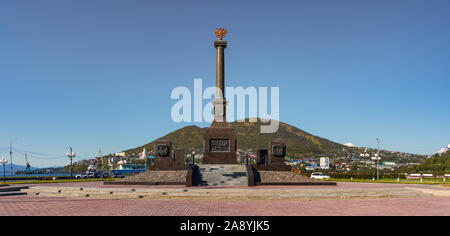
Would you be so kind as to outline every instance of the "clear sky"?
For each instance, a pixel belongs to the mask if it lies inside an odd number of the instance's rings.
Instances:
[[[174,123],[170,116],[171,107],[177,101],[169,99],[172,89],[178,86],[193,87],[193,78],[204,78],[204,86],[213,86],[215,82],[215,70],[214,27],[223,26],[228,29],[226,56],[226,86],[280,86],[280,120],[316,135],[341,143],[351,142],[358,146],[376,147],[376,137],[381,138],[381,148],[416,153],[432,153],[450,143],[450,1],[446,0],[376,0],[249,1],[216,1],[76,0],[2,0],[0,4],[0,155],[8,155],[8,142],[17,137],[14,147],[23,151],[30,151],[30,165],[41,167],[67,164],[64,154],[70,144],[82,159],[95,156],[100,148],[106,154],[139,146],[186,125]],[[23,153],[17,151],[15,155],[16,164],[24,164]]]

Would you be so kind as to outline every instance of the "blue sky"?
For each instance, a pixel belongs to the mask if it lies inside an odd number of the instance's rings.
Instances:
[[[17,149],[31,151],[30,164],[40,167],[67,164],[64,154],[70,144],[82,159],[95,156],[100,148],[105,153],[116,152],[144,144],[185,125],[172,122],[170,115],[171,107],[176,101],[170,99],[170,92],[177,86],[193,87],[193,78],[204,78],[204,86],[214,86],[215,80],[214,27],[223,26],[229,30],[226,58],[226,86],[280,86],[280,120],[322,137],[341,143],[351,142],[358,146],[376,147],[375,137],[379,137],[383,148],[416,153],[431,153],[450,143],[450,108],[450,2],[446,0],[422,1],[413,0],[343,1],[193,1],[43,0],[39,1],[3,0],[0,7],[0,155],[8,155],[8,141],[18,138],[14,145]],[[23,153],[15,152],[16,164],[24,164]]]

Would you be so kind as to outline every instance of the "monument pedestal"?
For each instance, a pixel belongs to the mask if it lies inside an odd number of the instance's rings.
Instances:
[[[173,149],[173,157],[172,155],[173,162],[173,166],[176,168],[182,168],[187,169],[188,167],[186,163],[186,157],[185,150],[181,148],[177,148]]]
[[[211,128],[206,128],[203,138],[203,153],[202,164],[237,164],[236,153],[237,146],[236,143],[236,137],[235,133],[233,129],[229,127],[220,127],[222,122],[216,122],[218,123],[215,128],[214,122]]]
[[[150,170],[187,170],[188,168],[185,162],[185,153],[184,149],[173,149],[172,144],[170,140],[157,140],[154,147],[154,151],[155,155],[154,164],[149,167]]]
[[[156,143],[154,147],[155,159],[154,163],[156,168],[162,169],[166,169],[171,167],[172,163],[172,159],[171,155],[172,151],[172,143],[168,140],[157,140]]]
[[[278,140],[274,140],[268,143],[268,156],[269,164],[280,164],[284,165],[285,158],[286,154],[286,146],[284,142]]]
[[[269,142],[268,149],[257,149],[257,160],[256,169],[263,171],[288,171],[292,168],[285,164],[286,146],[284,142],[279,140],[274,140]]]

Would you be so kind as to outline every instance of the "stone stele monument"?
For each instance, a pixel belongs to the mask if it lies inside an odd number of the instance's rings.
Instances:
[[[234,131],[226,120],[226,108],[227,102],[224,97],[225,79],[224,56],[224,51],[227,46],[227,41],[221,40],[227,35],[227,30],[223,28],[218,28],[214,31],[219,40],[214,42],[214,46],[217,50],[216,65],[216,95],[213,101],[214,109],[214,120],[212,123],[211,127],[206,129],[203,138],[203,153],[202,164],[237,164],[236,153],[237,146],[236,145],[236,136]]]

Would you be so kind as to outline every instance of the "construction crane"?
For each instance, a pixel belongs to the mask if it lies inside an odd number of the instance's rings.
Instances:
[[[31,166],[28,161],[27,157],[27,153],[25,153],[26,170],[25,168],[24,172],[26,173],[31,172],[30,166],[31,168]]]

